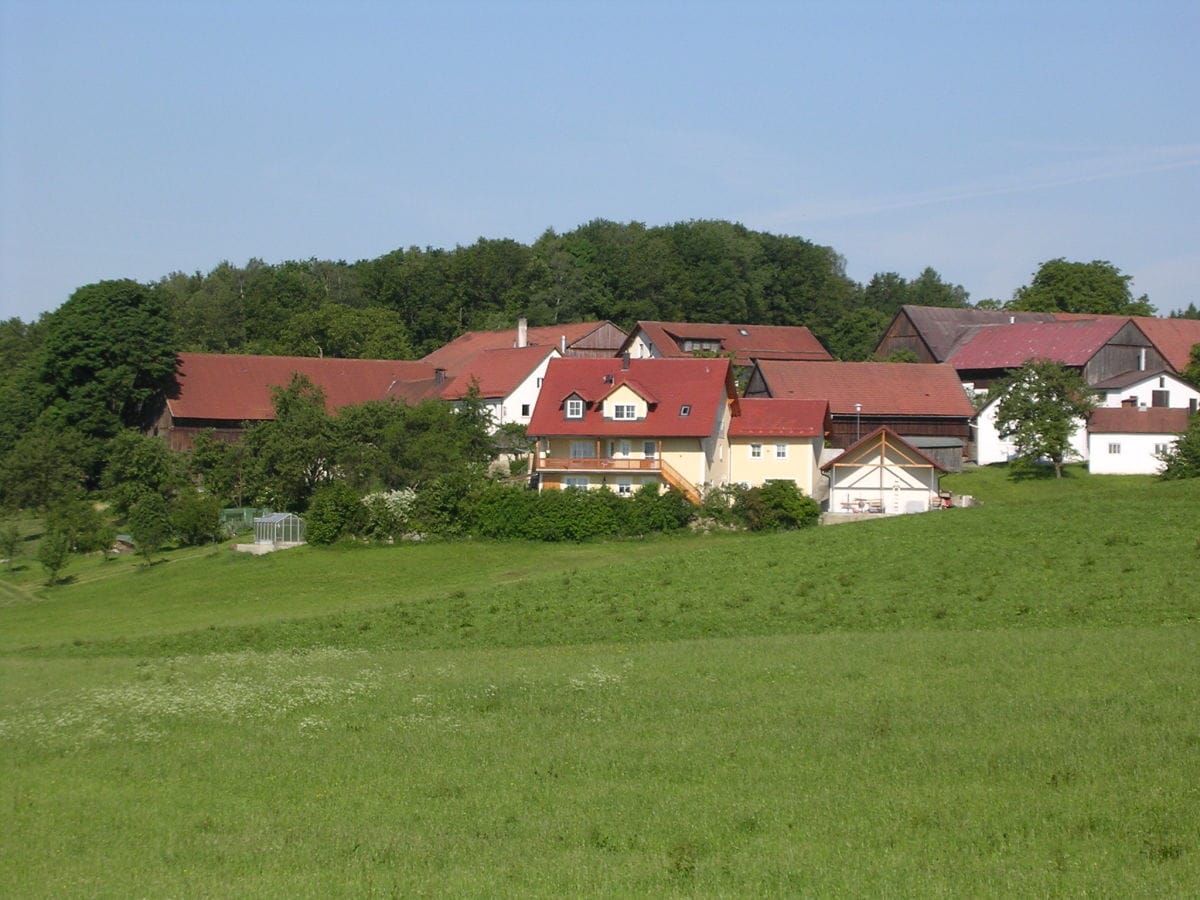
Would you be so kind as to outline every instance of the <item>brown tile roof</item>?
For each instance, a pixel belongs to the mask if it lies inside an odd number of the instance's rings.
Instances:
[[[829,416],[829,404],[823,400],[757,398],[742,398],[739,402],[740,414],[732,418],[728,433],[732,437],[772,436],[786,436],[803,437],[824,435],[827,429]]]
[[[442,347],[426,355],[421,361],[433,367],[445,369],[452,378],[466,369],[477,354],[484,351],[517,348],[517,328],[496,331],[476,331],[466,332]],[[527,345],[546,347],[560,347],[564,337],[568,348],[609,323],[602,321],[594,321],[550,326],[532,326],[527,329]]]
[[[1188,429],[1189,410],[1181,408],[1152,407],[1141,409],[1130,407],[1105,407],[1094,410],[1088,421],[1088,432],[1105,434],[1114,433],[1149,434],[1181,434]]]
[[[218,354],[180,353],[175,389],[166,401],[173,417],[237,421],[273,420],[272,387],[287,387],[295,373],[302,374],[324,391],[327,408],[333,410],[349,405],[391,397],[408,402],[417,402],[435,396],[434,370],[423,363],[410,361],[371,360]]]
[[[737,402],[730,362],[724,359],[650,359],[630,360],[628,369],[623,369],[621,358],[596,359],[556,358],[550,361],[540,395],[527,429],[534,436],[583,436],[706,437],[713,432],[720,411],[726,402]],[[653,398],[654,403],[644,419],[630,421],[604,418],[597,402],[623,383],[643,396]],[[564,400],[576,394],[585,400],[585,412],[581,419],[565,419]],[[686,415],[680,414],[685,406],[689,408]]]
[[[1180,372],[1188,365],[1191,346],[1200,343],[1200,320],[1176,318],[1134,317],[1133,320],[1175,370]]]
[[[503,398],[510,394],[550,355],[556,352],[554,346],[536,345],[522,348],[487,350],[477,353],[467,362],[466,367],[438,393],[443,399],[456,400],[466,396],[473,380],[477,382],[481,398]]]
[[[691,357],[694,353],[683,349],[683,341],[690,340],[719,341],[722,353],[734,353],[736,365],[751,365],[754,358],[767,358],[801,360],[832,360],[830,354],[808,328],[801,326],[772,326],[766,325],[639,321],[638,325],[664,357]],[[626,349],[632,342],[632,336],[622,349]]]
[[[854,415],[855,405],[860,403],[862,415],[890,415],[972,417],[975,413],[955,369],[947,364],[892,363],[876,362],[807,362],[761,361],[757,364],[772,398],[827,399],[833,415]]]

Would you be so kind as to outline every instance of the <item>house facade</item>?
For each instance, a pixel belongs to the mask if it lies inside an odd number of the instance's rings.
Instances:
[[[557,347],[536,345],[520,348],[482,351],[474,356],[461,373],[442,388],[437,395],[442,399],[457,403],[466,398],[472,389],[476,389],[491,419],[493,431],[506,424],[529,425],[550,360],[561,356]]]
[[[940,505],[939,478],[944,470],[938,463],[888,428],[882,427],[861,439],[821,467],[829,478],[828,510],[833,513],[894,515],[925,512]]]
[[[739,414],[733,417],[728,430],[729,452],[728,478],[730,482],[755,487],[777,480],[791,481],[807,495],[819,500],[823,499],[825,482],[820,476],[819,464],[831,426],[828,402],[824,400],[768,399],[743,398],[739,403]]]
[[[1123,406],[1114,408],[1100,408],[1095,410],[1089,419],[1087,428],[1089,471],[1094,474],[1156,474],[1164,468],[1161,457],[1188,428],[1189,410],[1176,408]]]
[[[697,503],[706,485],[728,483],[728,429],[739,403],[728,359],[629,360],[625,359],[551,359],[528,431],[537,444],[531,474],[539,489],[610,489],[621,495],[632,495],[645,483],[655,483],[676,489]]]

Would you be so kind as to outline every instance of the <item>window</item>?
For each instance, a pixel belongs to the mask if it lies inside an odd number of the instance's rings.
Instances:
[[[1165,388],[1165,376],[1160,376],[1158,380],[1158,388]]]
[[[581,398],[571,398],[566,401],[565,412],[567,418],[578,419],[583,417],[584,409],[584,404]]]
[[[1120,443],[1108,443],[1108,453],[1111,455],[1119,455],[1121,451],[1121,447]]]
[[[527,418],[530,416],[530,404],[521,404],[521,416]]]
[[[738,328],[738,334],[744,337],[748,337],[749,333],[747,329],[743,328]]]
[[[589,486],[589,479],[585,476],[566,476],[563,481],[564,488],[573,488],[586,490]]]
[[[575,459],[579,459],[594,458],[596,454],[596,448],[594,443],[590,441],[571,441],[570,446],[570,458]]]
[[[788,455],[788,445],[785,443],[777,443],[775,446],[775,459],[786,459]]]
[[[1170,450],[1170,443],[1156,443],[1154,446],[1154,456],[1163,456]]]
[[[543,383],[543,378],[539,376],[536,380],[536,387],[540,389],[541,388]]]
[[[636,418],[636,407],[632,404],[615,404],[613,407],[613,419],[620,420],[632,420]]]
[[[1158,408],[1162,408],[1169,407],[1169,390],[1152,390],[1152,399],[1151,406]]]
[[[689,404],[683,404],[680,408],[679,415],[682,417],[686,417],[690,415],[691,407]]]
[[[656,457],[657,447],[655,441],[643,441],[643,456],[647,459],[652,459]]]
[[[616,492],[618,496],[632,496],[633,490],[632,480],[627,478],[617,479],[617,488]]]
[[[762,443],[752,443],[750,446],[750,459],[762,459]]]

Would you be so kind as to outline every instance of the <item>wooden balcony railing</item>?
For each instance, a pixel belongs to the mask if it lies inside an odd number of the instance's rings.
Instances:
[[[535,460],[536,470],[541,471],[564,471],[568,472],[595,471],[659,471],[661,467],[659,458],[617,458],[603,457],[563,458],[548,457]]]

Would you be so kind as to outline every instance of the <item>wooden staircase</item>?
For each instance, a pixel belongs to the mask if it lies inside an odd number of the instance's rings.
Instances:
[[[689,502],[698,505],[701,501],[701,495],[699,489],[697,488],[664,460],[659,459],[659,464],[662,477],[671,487],[681,492]]]

